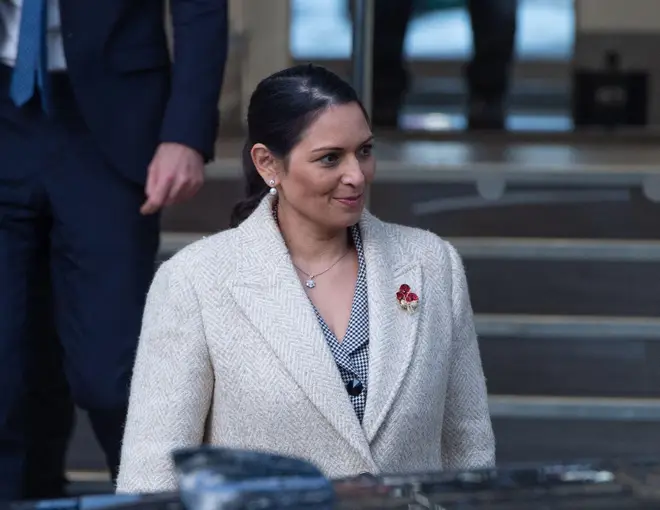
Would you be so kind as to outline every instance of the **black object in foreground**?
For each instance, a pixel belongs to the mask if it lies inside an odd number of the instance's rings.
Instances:
[[[149,495],[129,495],[95,496],[64,500],[13,504],[0,509],[23,510],[282,510],[326,509],[345,510],[480,510],[641,510],[660,509],[660,458],[601,461],[579,461],[563,464],[528,464],[473,471],[371,476],[367,475],[330,482],[315,468],[306,462],[274,455],[208,448],[177,451],[174,456],[180,483],[181,492]]]
[[[181,500],[189,510],[296,509],[312,508],[321,510],[334,508],[334,491],[331,483],[317,468],[306,462],[296,459],[275,455],[246,451],[202,447],[174,452],[173,457],[178,478]]]

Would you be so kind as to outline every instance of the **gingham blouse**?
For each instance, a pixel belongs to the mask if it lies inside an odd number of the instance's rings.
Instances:
[[[344,339],[340,342],[325,322],[318,310],[314,307],[315,312],[327,342],[331,350],[350,399],[361,424],[364,414],[367,395],[369,331],[366,266],[359,226],[351,226],[351,232],[358,257],[358,273],[349,322]],[[360,385],[362,385],[362,391],[356,395],[352,395],[348,390]]]

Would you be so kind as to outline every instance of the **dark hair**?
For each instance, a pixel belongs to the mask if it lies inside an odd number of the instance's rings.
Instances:
[[[251,157],[251,150],[254,144],[262,143],[278,158],[285,159],[293,148],[298,144],[304,132],[315,119],[326,109],[331,106],[356,102],[368,117],[353,88],[338,76],[325,68],[311,64],[295,66],[278,72],[266,78],[260,82],[251,96],[247,116],[248,137],[242,152],[242,162],[246,185],[246,198],[236,204],[231,215],[230,225],[235,228],[250,215],[268,192],[269,188],[257,171]]]

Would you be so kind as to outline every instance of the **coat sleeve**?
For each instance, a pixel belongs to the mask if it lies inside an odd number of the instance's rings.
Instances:
[[[473,316],[464,269],[459,255],[453,247],[449,245],[452,281],[452,297],[453,331],[448,385],[442,434],[442,447],[443,469],[448,470],[456,470],[492,467],[495,463],[495,442],[489,412],[486,386],[473,319]]]
[[[170,6],[173,30],[174,65],[173,63],[171,93],[161,128],[161,141],[179,143],[195,149],[208,161],[213,158],[219,119],[218,104],[228,52],[228,0],[170,0]]]
[[[121,461],[116,491],[126,493],[167,491],[177,487],[170,455],[173,449],[202,444],[205,424],[211,401],[214,381],[197,297],[184,272],[185,267],[174,259],[162,265],[156,274],[148,295],[133,374],[127,420],[122,448]]]

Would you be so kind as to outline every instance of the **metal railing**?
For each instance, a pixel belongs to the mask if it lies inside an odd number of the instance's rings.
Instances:
[[[375,0],[354,0],[355,2],[352,31],[352,77],[353,85],[369,115],[371,115],[372,105],[372,84],[373,50],[374,10]]]
[[[353,85],[359,96],[368,115],[371,116],[372,108],[372,86],[373,52],[374,9],[375,0],[354,0],[355,5],[352,28],[352,77]],[[369,193],[367,190],[365,198],[368,207],[369,201]]]

